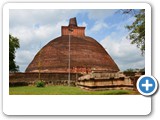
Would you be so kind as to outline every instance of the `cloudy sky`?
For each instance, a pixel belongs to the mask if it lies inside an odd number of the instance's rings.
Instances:
[[[98,41],[107,51],[117,64],[121,71],[131,68],[144,68],[144,58],[141,54],[140,50],[136,48],[136,45],[131,45],[129,40],[127,39],[128,31],[124,26],[129,25],[133,22],[135,18],[133,16],[120,14],[116,9],[109,9],[101,10],[103,9],[96,10],[98,9],[76,10],[65,10],[59,9],[61,10],[47,9],[43,10],[41,9],[37,10],[27,9],[10,9],[9,14],[9,26],[10,34],[18,38],[20,42],[20,47],[17,51],[15,60],[17,65],[19,65],[21,72],[24,72],[29,63],[31,62],[38,51],[51,40],[61,35],[61,26],[68,26],[69,18],[76,17],[79,26],[86,26],[86,35],[92,37]]]

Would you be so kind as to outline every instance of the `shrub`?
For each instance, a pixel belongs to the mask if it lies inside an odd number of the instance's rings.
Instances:
[[[45,82],[43,81],[37,81],[36,83],[36,87],[45,87]]]

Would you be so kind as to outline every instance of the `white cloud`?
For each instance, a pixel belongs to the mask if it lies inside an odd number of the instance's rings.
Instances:
[[[109,26],[105,23],[98,20],[104,20],[105,18],[110,16],[114,14],[116,10],[65,10],[37,10],[31,10],[33,9],[27,10],[23,9],[19,10],[19,9],[16,10],[10,9],[9,20],[10,33],[20,39],[20,49],[17,50],[16,55],[16,63],[21,66],[20,67],[20,71],[24,71],[28,65],[32,60],[39,49],[49,42],[51,40],[61,35],[61,26],[67,26],[68,24],[68,20],[73,17],[75,17],[80,13],[84,15],[87,13],[89,19],[91,19],[98,22],[92,27],[91,31],[95,32],[100,30],[102,28],[106,28]],[[87,22],[82,22],[80,26],[87,26]]]
[[[80,23],[79,26],[82,26],[87,27],[87,23],[83,21],[81,25]]]
[[[97,32],[101,30],[102,29],[108,28],[108,26],[105,22],[99,21],[97,21],[94,26],[89,30],[92,32]]]
[[[31,51],[27,50],[20,50],[16,52],[16,59],[15,59],[17,64],[19,65],[21,70],[25,71],[26,68],[29,64],[37,52],[39,50],[29,50]]]
[[[32,27],[32,25],[37,24],[37,23],[43,25],[50,23],[48,24],[54,24],[54,25],[61,21],[66,20],[67,20],[72,17],[75,17],[80,10],[56,10],[52,9],[44,10],[43,9],[37,10],[29,9],[31,10],[20,9],[22,10],[17,9],[17,10],[10,9],[10,28],[20,26],[25,26],[23,25],[27,26]]]
[[[57,24],[58,25],[53,26],[49,25],[40,26],[39,28],[31,28],[23,26],[24,27],[16,27],[12,29],[10,29],[10,33],[12,33],[12,35],[18,37],[20,41],[20,49],[17,50],[16,57],[16,61],[19,66],[20,64],[20,70],[23,71],[25,70],[29,63],[30,62],[31,62],[33,58],[40,48],[41,47],[42,47],[49,42],[49,41],[58,36],[60,36],[61,28],[60,26],[64,25],[65,23],[66,22],[62,21]],[[21,61],[23,60],[24,62]]]
[[[133,45],[129,43],[131,42],[125,37],[117,38],[119,37],[114,35],[116,34],[114,33],[112,34],[101,41],[102,46],[105,48],[106,48],[107,51],[115,61],[121,70],[124,70],[130,68],[144,68],[144,58],[141,54],[140,50],[135,46],[137,45]]]
[[[61,35],[61,26],[68,25],[68,16],[64,17],[62,16],[66,16],[64,14],[69,14],[69,15],[70,16],[74,16],[76,13],[76,11],[75,11],[71,13],[67,13],[67,11],[47,10],[10,10],[10,34],[11,34],[19,39],[20,43],[20,49],[17,49],[16,56],[16,62],[20,67],[20,71],[25,71],[25,70],[28,65],[33,59],[36,53],[46,44],[53,39]],[[53,18],[58,17],[55,19]],[[63,20],[61,19],[64,18]]]
[[[121,70],[125,70],[129,68],[144,68],[145,65],[144,56],[141,55],[141,51],[134,45],[129,42],[132,42],[125,37],[129,34],[129,33],[127,29],[125,29],[125,26],[130,24],[136,19],[133,17],[131,17],[115,24],[111,24],[108,29],[112,29],[112,33],[111,33],[107,36],[100,42],[111,56],[115,61]]]
[[[102,10],[104,9],[100,10],[94,9],[96,10],[91,9],[93,10],[88,10],[88,15],[89,19],[99,20],[103,20],[108,17],[114,14],[117,10],[115,9],[110,9]]]

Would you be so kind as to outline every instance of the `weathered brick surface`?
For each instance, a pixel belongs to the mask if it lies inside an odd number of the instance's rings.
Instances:
[[[85,27],[74,27],[70,28],[74,31],[70,32],[68,27],[66,26],[62,26],[62,35],[69,35],[69,34],[74,36],[81,37],[85,36]]]
[[[39,73],[13,73],[15,74],[10,74],[9,78],[9,82],[10,86],[15,86],[13,85],[17,86],[32,85],[34,85],[36,81],[39,81]],[[41,73],[40,76],[40,80],[46,81],[44,82],[48,85],[68,85],[68,73]],[[79,76],[80,78],[81,74],[71,73],[70,76],[71,81],[71,85],[75,85],[75,83]]]
[[[70,49],[71,49],[70,53],[71,71],[76,72],[87,72],[87,70],[89,71],[92,69],[98,69],[102,70],[115,71],[115,72],[119,71],[119,68],[110,56],[105,50],[97,41],[90,37],[82,37],[84,38],[79,37],[71,36]],[[29,65],[26,70],[26,72],[38,72],[38,71],[40,68],[41,72],[68,72],[69,50],[68,52],[69,46],[68,42],[69,36],[65,35],[67,36],[62,36],[55,39],[50,42],[41,49],[34,58],[32,62]],[[41,63],[40,64],[40,65],[37,64]]]
[[[76,73],[87,73],[92,71],[90,70],[106,70],[109,72],[115,72],[119,71],[119,68],[111,57],[99,43],[91,37],[85,36],[85,27],[79,27],[78,28],[77,23],[75,18],[71,18],[69,26],[62,26],[62,36],[59,37],[51,41],[40,50],[29,65],[26,70],[26,72],[38,72],[40,69],[40,72],[63,72],[67,73],[69,71],[68,67],[69,59],[69,35],[70,37],[70,54],[71,72]],[[69,29],[71,29],[74,31],[69,31]]]

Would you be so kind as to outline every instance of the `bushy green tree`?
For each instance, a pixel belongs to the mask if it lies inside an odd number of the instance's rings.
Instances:
[[[10,72],[14,72],[19,71],[19,67],[20,66],[16,65],[15,61],[15,57],[16,49],[18,49],[20,47],[19,40],[18,38],[14,37],[13,36],[9,34],[9,70]]]
[[[135,12],[132,11],[135,11],[131,9],[129,10],[124,10],[123,13],[126,14],[132,14],[132,16],[134,12],[135,21],[130,25],[127,25],[126,28],[130,31],[129,36],[128,36],[131,41],[131,44],[136,44],[137,46],[141,51],[142,55],[145,53],[145,10],[143,9],[139,10]]]

